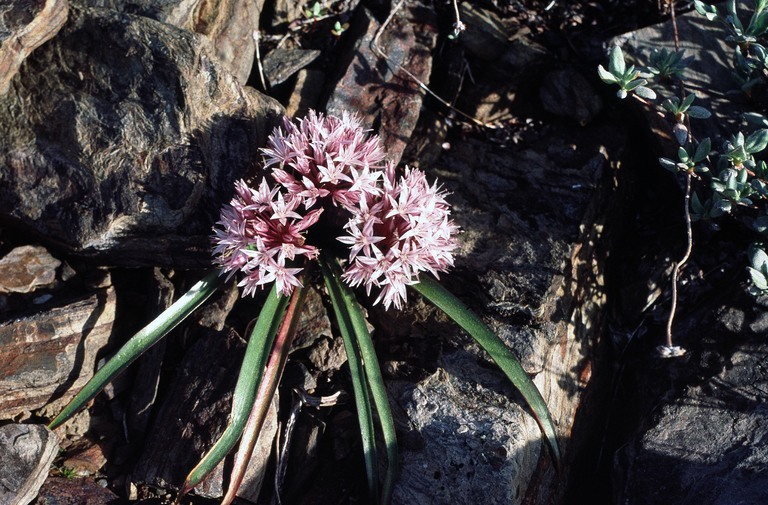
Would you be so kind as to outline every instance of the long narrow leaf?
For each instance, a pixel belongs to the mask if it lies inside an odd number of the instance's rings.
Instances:
[[[230,505],[235,498],[246,472],[252,454],[284,370],[287,358],[297,329],[301,314],[301,310],[308,288],[302,287],[294,290],[290,302],[263,373],[262,379],[238,448],[230,477],[229,487],[226,494],[222,500],[221,505]]]
[[[355,400],[362,440],[370,495],[375,504],[379,502],[378,489],[377,453],[376,448],[373,416],[366,377],[359,351],[354,338],[354,327],[345,303],[342,289],[342,285],[326,263],[321,261],[323,276],[332,302],[342,338],[344,342],[352,380]]]
[[[555,430],[548,408],[540,392],[524,370],[515,356],[499,337],[494,334],[476,315],[457,298],[428,275],[421,275],[419,283],[411,286],[418,292],[452,319],[480,344],[490,355],[522,395],[530,407],[538,423],[550,446],[555,463],[559,469],[561,458]]]
[[[143,353],[155,344],[200,306],[206,299],[210,297],[223,282],[217,271],[213,271],[193,286],[190,290],[125,343],[121,349],[100,369],[54,420],[50,423],[49,428],[53,429],[60,425],[77,412],[99,393],[103,388],[132,363]]]
[[[346,309],[361,353],[364,369],[374,402],[377,410],[387,452],[387,470],[384,480],[381,497],[381,505],[387,505],[391,497],[398,460],[396,433],[385,387],[378,363],[378,358],[361,308],[351,289],[345,284],[339,281],[338,272],[338,264],[334,264],[332,275],[341,292],[343,301]]]
[[[203,480],[230,451],[241,437],[257,392],[272,344],[288,302],[288,298],[279,296],[274,286],[270,292],[251,333],[233,396],[233,405],[228,426],[214,445],[187,477],[178,497],[177,501]]]

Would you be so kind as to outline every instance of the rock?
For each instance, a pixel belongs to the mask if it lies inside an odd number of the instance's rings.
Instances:
[[[141,444],[146,437],[147,427],[156,404],[162,366],[167,346],[168,339],[164,338],[140,355],[136,364],[137,370],[130,392],[130,397],[127,403],[125,418],[125,430],[129,441],[137,446]],[[170,279],[159,269],[154,268],[147,306],[146,320],[147,324],[173,304],[175,288]]]
[[[47,405],[54,410],[62,408],[93,374],[97,353],[101,352],[111,336],[115,317],[115,292],[113,288],[106,288],[46,310],[35,309],[34,313],[28,315],[18,314],[11,319],[0,323],[0,345],[3,349],[4,358],[0,364],[0,419],[9,419],[21,413]]]
[[[428,97],[419,118],[417,125],[405,150],[402,161],[418,167],[430,167],[436,162],[441,152],[449,130],[450,122],[446,120],[446,116],[450,117],[455,113],[433,98]],[[465,53],[462,47],[458,44],[447,44],[441,50],[439,65],[434,66],[429,83],[430,89],[448,103],[455,103],[461,90],[467,72]]]
[[[45,248],[38,246],[19,246],[0,259],[0,293],[28,293],[40,288],[52,287],[56,280],[56,271],[62,262],[53,257]]]
[[[312,345],[315,341],[332,335],[331,324],[321,296],[317,289],[310,289],[307,294],[302,310],[296,335],[292,345],[292,351],[308,347]]]
[[[556,70],[546,75],[540,90],[540,99],[545,110],[560,117],[569,118],[577,121],[583,127],[602,111],[602,100],[588,80],[576,70],[572,69],[566,69]]]
[[[741,127],[741,113],[755,108],[748,107],[744,94],[738,92],[739,86],[733,75],[731,63],[734,57],[733,44],[724,40],[730,35],[722,24],[715,21],[709,21],[695,12],[677,16],[677,20],[680,49],[685,50],[685,56],[693,58],[685,74],[686,90],[696,94],[695,104],[705,107],[713,113],[709,119],[696,119],[691,123],[697,138],[709,137],[713,138],[713,148],[719,147],[718,137],[727,138]],[[650,26],[618,37],[613,42],[622,46],[630,63],[646,65],[652,49],[672,50],[674,46],[674,33],[672,23],[667,22]],[[646,117],[653,131],[673,145],[665,147],[672,157],[676,157],[677,143],[672,138],[672,123],[666,120],[661,123],[653,110],[645,109]],[[651,86],[664,97],[677,96],[678,92],[671,84],[659,85],[654,81]]]
[[[317,503],[325,503],[322,489],[312,490],[313,486],[323,488],[318,482],[324,482],[325,470],[329,467],[333,467],[338,470],[337,465],[326,465],[324,459],[320,454],[327,426],[322,418],[322,414],[314,409],[306,409],[295,411],[299,419],[293,426],[294,430],[281,436],[282,452],[278,461],[284,473],[280,477],[280,481],[276,483],[276,488],[280,490],[280,494],[284,504],[296,500],[296,496],[311,496],[318,499]],[[293,402],[297,401],[294,394]],[[331,481],[338,482],[332,478]]]
[[[50,467],[57,453],[58,447],[57,437],[44,426],[35,425],[9,424],[0,427],[0,459],[3,463],[0,467],[0,503],[11,505],[25,505],[34,500],[47,476]]]
[[[238,498],[252,502],[257,503],[263,485],[267,470],[267,466],[270,461],[275,438],[279,424],[278,422],[277,409],[279,402],[279,392],[274,397],[255,447],[241,486],[237,494]],[[221,464],[218,468],[225,475],[227,474],[223,472]],[[222,475],[222,481],[227,479]]]
[[[102,446],[96,443],[89,443],[85,448],[70,456],[63,462],[63,467],[70,469],[78,477],[84,477],[93,475],[100,471],[103,466],[107,463],[107,457]]]
[[[119,497],[108,489],[100,485],[92,479],[85,478],[79,479],[71,479],[60,477],[50,477],[45,483],[40,491],[36,505],[110,505],[119,502]]]
[[[304,19],[304,10],[311,10],[313,0],[302,0],[298,1],[292,0],[275,0],[273,8],[274,10],[271,24],[273,28],[286,28],[290,23]]]
[[[14,80],[13,91],[0,99],[0,160],[7,169],[0,172],[0,217],[69,253],[118,265],[187,266],[210,264],[209,235],[220,205],[231,197],[234,180],[252,172],[261,158],[259,150],[281,109],[276,102],[238,84],[233,77],[219,67],[200,38],[188,32],[143,17],[120,14],[104,9],[73,9],[69,21],[57,36],[30,56]]]
[[[552,67],[553,56],[545,47],[531,40],[528,36],[520,35],[507,44],[503,53],[493,65],[487,65],[474,70],[477,81],[470,86],[466,82],[457,106],[482,123],[504,125],[522,123],[520,115],[529,113],[532,104],[538,104],[540,89],[544,80],[545,72]]]
[[[318,340],[311,348],[307,357],[312,364],[315,370],[319,372],[325,372],[339,370],[347,360],[346,354],[343,341],[340,337],[332,338],[327,337]]]
[[[658,503],[677,503],[681,505],[715,505],[765,503],[768,499],[768,476],[764,470],[768,464],[768,375],[764,367],[766,350],[761,337],[752,343],[742,343],[730,358],[730,363],[722,372],[699,387],[691,388],[672,401],[665,403],[658,413],[658,421],[617,453],[615,468],[617,502],[635,505]]]
[[[205,304],[195,311],[191,317],[195,320],[202,326],[210,328],[219,331],[223,330],[226,325],[226,319],[237,301],[240,297],[240,291],[234,278],[225,284],[205,302]],[[204,277],[200,273],[199,278]]]
[[[12,79],[17,73],[22,63],[31,52],[55,36],[67,20],[69,4],[67,0],[46,0],[42,2],[27,3],[23,2],[14,2],[4,5],[2,20],[0,20],[0,97],[9,91]]]
[[[423,98],[419,85],[406,72],[423,83],[428,81],[432,66],[431,51],[435,44],[437,33],[436,16],[431,7],[416,2],[407,4],[395,14],[376,40],[378,48],[385,57],[371,47],[381,26],[372,12],[362,8],[351,22],[350,31],[357,36],[355,45],[349,57],[341,63],[341,78],[335,86],[326,106],[327,113],[339,116],[346,110],[359,114],[363,125],[374,128],[380,136],[388,159],[397,164],[417,123]]]
[[[508,46],[508,48],[500,58],[499,65],[505,71],[518,75],[524,72],[529,74],[533,68],[539,67],[551,60],[552,56],[545,47],[526,36],[521,35],[514,38]]]
[[[79,440],[83,438],[91,428],[92,420],[89,409],[85,408],[78,412],[53,431],[59,437],[62,450],[67,450],[72,444],[74,440]],[[61,408],[48,408],[44,407],[34,412],[34,414],[42,418],[48,419],[52,419],[60,413]]]
[[[590,412],[588,397],[592,367],[590,357],[605,325],[605,285],[606,209],[610,203],[611,183],[605,172],[606,156],[619,150],[625,136],[613,127],[583,131],[577,127],[560,127],[526,149],[513,150],[467,138],[443,154],[436,167],[452,204],[452,216],[463,231],[455,270],[441,277],[441,283],[476,311],[514,352],[538,386],[554,418],[564,459],[563,475],[569,475],[571,460],[584,444],[589,431],[577,426],[577,413]],[[377,330],[377,345],[388,350],[387,361],[421,364],[422,374],[407,370],[407,378],[416,378],[412,386],[397,378],[389,383],[395,414],[405,412],[396,422],[401,445],[401,471],[393,503],[476,503],[479,494],[489,503],[540,504],[561,503],[568,480],[557,475],[537,425],[503,375],[474,342],[417,297],[406,315],[393,315],[373,308],[370,315]],[[397,347],[387,347],[387,339],[396,339]],[[609,148],[594,144],[600,138]],[[386,373],[398,374],[397,366]]]
[[[472,3],[463,2],[460,6],[461,20],[466,26],[466,30],[459,35],[459,39],[470,54],[484,61],[493,61],[500,57],[508,46],[508,38],[501,20],[493,11],[478,6]]]
[[[315,70],[303,69],[298,71],[296,81],[286,107],[286,114],[290,117],[304,117],[311,108],[317,110],[325,81],[326,75],[323,71]]]
[[[224,69],[236,77],[240,84],[246,84],[251,73],[254,61],[256,49],[253,33],[259,30],[260,15],[264,7],[264,0],[198,0],[188,1],[176,0],[172,1],[154,0],[76,0],[77,4],[95,7],[104,7],[130,14],[143,16],[203,35],[210,41],[215,55],[221,63]]]
[[[405,410],[410,426],[424,442],[422,449],[402,451],[402,476],[396,486],[393,500],[395,504],[419,503],[426,504],[449,503],[473,503],[473,497],[482,496],[484,503],[518,503],[536,468],[541,444],[538,428],[510,397],[508,388],[500,377],[487,373],[479,375],[474,356],[460,351],[445,356],[443,362],[451,371],[441,368],[401,396],[397,401]],[[536,446],[528,450],[520,450],[527,445]],[[490,486],[490,481],[496,481],[498,485]],[[488,385],[487,374],[493,377]]]
[[[266,55],[263,62],[264,73],[270,86],[274,86],[284,82],[297,72],[312,62],[319,56],[321,51],[317,50],[276,48]]]

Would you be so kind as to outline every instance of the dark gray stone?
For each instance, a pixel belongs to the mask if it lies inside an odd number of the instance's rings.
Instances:
[[[593,87],[584,76],[574,69],[562,69],[551,72],[545,76],[540,91],[540,98],[545,110],[560,117],[569,118],[584,126],[602,111],[602,100]]]
[[[466,504],[477,503],[478,496],[482,496],[482,503],[519,503],[521,488],[525,488],[535,472],[542,445],[537,426],[509,395],[509,387],[499,375],[492,372],[478,370],[476,357],[462,350],[443,355],[442,367],[413,387],[407,388],[396,401],[404,408],[410,427],[424,443],[420,450],[402,450],[401,477],[396,486],[393,500],[393,504],[441,504],[445,503]],[[494,480],[498,485],[489,485]]]
[[[6,168],[0,172],[0,216],[70,253],[120,265],[207,265],[210,261],[210,229],[217,219],[220,205],[231,197],[234,180],[254,172],[261,158],[259,150],[281,109],[275,101],[241,86],[209,54],[206,44],[196,35],[147,18],[105,10],[72,8],[69,21],[56,37],[29,56],[13,82],[12,92],[0,99],[0,162]]]
[[[696,93],[695,104],[705,107],[713,113],[709,119],[696,119],[690,122],[696,137],[703,138],[708,136],[713,139],[713,149],[720,149],[720,139],[727,138],[741,127],[741,113],[749,110],[745,94],[739,91],[739,86],[731,71],[734,54],[733,44],[724,40],[730,35],[721,23],[708,20],[694,11],[676,17],[680,49],[685,50],[685,56],[693,58],[685,74],[686,93]],[[671,21],[654,25],[617,37],[614,42],[622,46],[630,64],[647,65],[649,55],[653,49],[674,50],[674,30]],[[652,108],[646,108],[646,116],[652,129],[662,138],[666,138],[670,157],[676,157],[677,144],[672,137],[672,122],[668,119],[661,120]],[[657,104],[667,97],[679,95],[679,91],[674,83],[659,83],[655,81],[651,85],[660,95]]]
[[[290,49],[276,48],[265,56],[263,63],[265,77],[270,85],[273,86],[284,82],[297,72],[315,60],[320,54],[319,50]]]
[[[574,420],[584,401],[591,374],[590,355],[605,323],[604,261],[606,205],[610,205],[610,184],[603,178],[607,152],[614,152],[623,142],[622,132],[596,129],[587,132],[575,127],[560,127],[527,149],[515,150],[467,138],[444,153],[436,167],[447,190],[451,191],[452,215],[463,231],[455,271],[441,276],[442,283],[480,315],[516,354],[543,394],[557,426],[567,474],[570,460],[584,441],[585,432],[575,429]],[[477,344],[416,297],[406,316],[371,309],[378,345],[386,349],[387,335],[399,336],[389,353],[388,376],[407,376],[411,385],[398,378],[390,383],[401,445],[401,472],[392,503],[474,504],[480,495],[486,503],[560,503],[568,480],[557,476],[537,425],[510,384]],[[595,137],[605,141],[609,149],[593,144]],[[570,141],[581,147],[578,151],[569,148]],[[391,366],[400,362],[409,362],[409,367]]]
[[[463,2],[460,7],[461,19],[467,29],[459,35],[459,40],[471,55],[486,61],[496,60],[503,54],[508,47],[508,38],[501,20],[493,11],[480,7],[473,3]]]
[[[0,473],[0,503],[11,505],[26,505],[35,499],[48,474],[49,469],[57,453],[58,447],[58,438],[46,427],[39,425],[10,424],[0,427]]]
[[[632,505],[671,503],[683,505],[727,505],[764,503],[768,501],[768,372],[765,367],[768,351],[763,344],[741,344],[731,356],[729,365],[719,374],[700,386],[691,388],[677,399],[664,405],[655,424],[617,454],[616,466],[617,490],[617,503]]]
[[[70,479],[62,477],[50,477],[45,483],[40,491],[36,505],[113,505],[120,502],[120,498],[114,493],[108,489],[100,485],[92,479],[86,478]]]

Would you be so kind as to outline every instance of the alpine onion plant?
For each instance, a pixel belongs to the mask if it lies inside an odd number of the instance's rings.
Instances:
[[[387,162],[378,136],[367,134],[356,117],[345,113],[341,118],[312,112],[296,123],[286,118],[282,127],[274,129],[264,150],[264,169],[260,180],[236,182],[233,201],[223,207],[212,238],[215,270],[126,343],[49,425],[54,429],[81,408],[120,372],[196,309],[227,279],[237,275],[243,297],[269,287],[270,291],[250,335],[234,396],[228,425],[218,441],[189,474],[179,496],[191,491],[240,441],[224,504],[233,500],[281,376],[301,312],[311,269],[319,270],[335,314],[347,354],[362,440],[371,502],[384,504],[389,503],[398,459],[394,425],[371,337],[355,291],[357,287],[386,308],[403,309],[410,287],[447,314],[488,352],[528,403],[541,428],[557,465],[560,457],[554,427],[543,398],[514,355],[482,321],[434,279],[453,265],[458,228],[450,218],[450,207],[440,186],[427,180],[423,172],[407,167],[400,173],[392,162]],[[383,448],[387,462],[383,475],[379,475],[378,455]]]

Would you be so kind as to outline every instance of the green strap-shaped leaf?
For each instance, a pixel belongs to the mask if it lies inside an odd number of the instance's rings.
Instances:
[[[303,286],[294,290],[280,328],[276,335],[275,341],[266,365],[246,424],[240,442],[229,479],[229,487],[220,505],[230,505],[234,500],[241,485],[268,412],[283,373],[290,349],[298,327],[301,316],[301,312],[308,288]]]
[[[233,405],[228,426],[214,445],[187,477],[179,495],[179,499],[201,482],[231,450],[240,438],[250,413],[276,333],[281,323],[289,298],[279,295],[273,285],[250,336],[233,397]]]
[[[363,446],[370,496],[374,503],[379,504],[377,455],[373,416],[366,375],[358,346],[355,341],[355,329],[345,302],[344,286],[325,261],[320,261],[326,287],[329,293],[345,348],[352,380],[355,400]]]
[[[378,363],[378,359],[366,322],[363,312],[357,300],[349,286],[339,280],[339,270],[338,263],[332,264],[334,281],[338,284],[361,354],[364,369],[379,418],[387,453],[387,469],[384,479],[381,497],[381,504],[386,505],[390,502],[397,467],[398,457],[396,431],[384,383]]]
[[[520,364],[517,358],[498,336],[493,333],[477,316],[457,298],[430,276],[422,275],[419,283],[411,286],[413,288],[452,319],[480,344],[490,355],[522,395],[530,407],[538,423],[550,446],[555,463],[559,469],[561,458],[555,430],[548,408],[540,392]]]
[[[223,282],[218,271],[213,271],[193,286],[190,290],[125,343],[121,349],[100,369],[54,420],[50,423],[49,428],[53,429],[60,425],[77,412],[99,393],[103,388],[132,363],[143,353],[155,344],[200,306],[206,299],[210,297]]]

